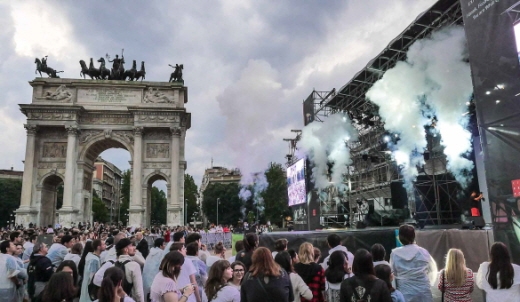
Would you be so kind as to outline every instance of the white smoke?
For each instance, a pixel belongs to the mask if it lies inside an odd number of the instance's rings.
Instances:
[[[317,188],[324,189],[330,186],[330,182],[339,187],[343,185],[343,175],[347,173],[348,169],[347,165],[351,163],[350,151],[347,149],[346,144],[349,140],[357,141],[358,132],[353,126],[347,115],[342,113],[338,113],[328,117],[323,123],[314,122],[304,127],[302,131],[301,139],[299,142],[299,157],[306,156],[314,165],[312,172],[313,181]],[[329,183],[326,174],[329,162],[333,162],[332,175]]]
[[[437,119],[436,128],[441,134],[444,151],[448,160],[448,168],[464,187],[469,182],[464,170],[471,170],[473,166],[472,162],[461,156],[471,150],[471,133],[465,129],[469,117],[463,114],[467,111],[466,102],[470,99],[472,92],[471,76],[469,64],[464,61],[466,50],[464,31],[462,27],[450,27],[434,33],[431,37],[417,41],[409,49],[406,61],[397,63],[395,67],[385,73],[382,79],[375,83],[367,93],[367,98],[381,107],[379,113],[385,123],[385,129],[400,134],[400,139],[394,147],[394,157],[399,165],[403,165],[403,176],[408,184],[416,178],[417,174],[416,164],[423,164],[422,156],[417,156],[423,153],[427,145],[423,126],[431,123],[431,119],[424,116],[434,114]]]

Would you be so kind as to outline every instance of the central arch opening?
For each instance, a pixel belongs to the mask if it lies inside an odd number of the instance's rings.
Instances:
[[[167,224],[168,187],[168,184],[166,178],[160,174],[156,174],[151,176],[147,183],[147,195],[148,209],[150,209],[150,214],[147,218],[148,225],[157,226],[163,225]]]
[[[109,138],[103,138],[87,147],[84,154],[84,162],[83,171],[84,179],[83,190],[84,200],[83,207],[84,217],[89,218],[88,221],[114,225],[126,225],[128,221],[128,212],[130,197],[131,168],[130,164],[132,156],[129,150],[122,142]]]
[[[41,195],[40,221],[40,225],[45,226],[50,226],[54,227],[55,222],[59,221],[57,212],[61,207],[63,203],[63,180],[59,175],[53,174],[46,177],[42,182]]]

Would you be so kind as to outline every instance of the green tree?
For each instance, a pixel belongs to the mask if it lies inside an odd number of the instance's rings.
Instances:
[[[120,216],[119,221],[123,222],[123,224],[126,224],[126,219],[128,212],[130,200],[131,177],[131,170],[127,170],[122,173],[122,177],[121,194],[122,198],[119,213]]]
[[[7,225],[7,221],[10,220],[10,215],[19,207],[20,203],[22,184],[22,180],[8,179],[1,179],[0,182],[0,226],[3,227]]]
[[[187,209],[187,216],[188,222],[192,221],[192,217],[194,212],[199,212],[197,205],[198,189],[192,176],[188,174],[184,174],[184,198],[186,199]]]
[[[211,223],[217,223],[217,198],[220,202],[218,208],[218,224],[236,225],[238,221],[242,219],[242,215],[241,210],[242,202],[239,198],[239,194],[240,188],[238,183],[224,184],[215,183],[208,186],[204,192],[204,197],[202,203],[204,213]]]
[[[268,184],[269,184],[265,191],[262,192],[261,195],[264,201],[265,209],[264,213],[265,219],[271,221],[272,224],[282,225],[284,216],[290,215],[290,209],[288,205],[288,198],[287,187],[286,172],[283,166],[277,163],[271,163],[265,174]]]
[[[152,224],[166,224],[166,217],[167,199],[166,195],[164,191],[160,190],[156,187],[152,187],[151,194],[151,220]]]
[[[102,222],[104,223],[109,221],[109,213],[107,208],[104,203],[101,199],[97,194],[95,190],[93,190],[92,204],[93,220],[98,222]]]

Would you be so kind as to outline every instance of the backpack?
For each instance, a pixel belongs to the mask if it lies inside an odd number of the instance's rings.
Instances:
[[[31,298],[34,296],[35,290],[35,282],[36,282],[35,278],[37,263],[44,257],[42,257],[38,259],[33,263],[30,263],[27,269],[28,279],[27,287],[28,293]]]
[[[100,288],[100,286],[98,286],[95,284],[94,283],[94,277],[93,275],[87,287],[88,294],[91,301],[93,301],[97,300],[98,292]],[[111,260],[106,261],[109,262],[113,264],[114,266],[115,262],[116,261]],[[106,262],[99,268],[101,269]]]
[[[126,277],[125,265],[133,260],[127,260],[123,262],[115,261],[117,262],[113,265],[116,267],[120,268],[123,272],[123,279],[122,286],[124,291],[129,295],[131,294],[131,291],[133,287],[133,283],[128,282],[127,278]]]

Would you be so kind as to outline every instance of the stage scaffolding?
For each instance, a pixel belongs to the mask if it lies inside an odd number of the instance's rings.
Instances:
[[[309,123],[309,115],[313,116],[310,120],[321,122],[334,113],[342,112],[347,113],[360,133],[358,142],[349,143],[353,162],[350,166],[348,175],[345,175],[345,185],[349,189],[342,192],[332,187],[324,192],[328,196],[320,196],[322,223],[325,227],[341,223],[341,208],[348,203],[348,218],[351,225],[357,222],[356,218],[357,199],[370,199],[374,201],[374,208],[379,209],[382,225],[384,215],[391,215],[393,208],[388,206],[388,201],[391,197],[391,182],[401,182],[398,166],[391,159],[385,142],[390,134],[385,131],[384,125],[379,119],[377,106],[366,99],[366,93],[376,81],[382,78],[385,72],[395,66],[397,62],[405,60],[408,49],[415,42],[428,36],[434,31],[446,26],[462,24],[462,11],[458,0],[440,0],[427,11],[422,14],[397,37],[346,84],[338,90],[324,91],[313,91],[304,102],[304,120]],[[459,184],[445,171],[446,160],[443,154],[430,151],[431,157],[425,166],[412,190],[408,190],[409,203],[405,207],[412,213],[417,210],[416,217],[428,224],[441,224],[452,223],[458,220],[455,209],[461,210],[455,199]],[[444,172],[435,170],[443,162]],[[313,110],[311,114],[305,110],[310,106]],[[434,171],[427,171],[431,163]],[[337,206],[333,208],[334,201]]]

